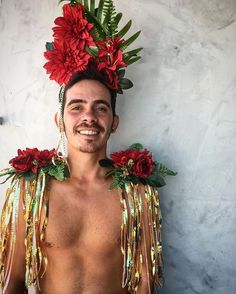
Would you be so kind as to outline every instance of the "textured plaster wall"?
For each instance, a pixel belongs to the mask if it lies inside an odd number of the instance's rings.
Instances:
[[[137,141],[145,143],[159,160],[178,172],[178,177],[168,179],[168,185],[160,190],[161,203],[164,218],[163,229],[166,287],[158,292],[165,294],[190,294],[194,293],[207,294],[236,294],[236,227],[236,190],[235,186],[236,166],[235,152],[236,140],[236,0],[148,0],[144,1],[136,0],[116,0],[117,9],[125,13],[124,20],[133,19],[133,31],[142,29],[142,35],[138,42],[144,48],[142,61],[128,69],[128,75],[136,86],[119,98],[118,106],[121,122],[118,132],[111,139],[110,150],[117,150]],[[0,164],[2,168],[7,166],[9,158],[15,154],[17,148],[31,147],[50,148],[56,145],[57,135],[53,120],[53,115],[57,107],[56,103],[58,87],[54,82],[50,82],[43,69],[44,60],[42,56],[45,42],[51,40],[51,29],[54,18],[60,13],[61,8],[57,6],[57,0],[32,1],[14,0],[10,1],[0,0],[0,114],[4,119],[4,124],[0,128]],[[1,205],[3,201],[5,186],[1,186]]]

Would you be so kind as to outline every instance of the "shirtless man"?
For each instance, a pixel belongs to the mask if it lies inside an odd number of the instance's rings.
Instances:
[[[120,239],[120,231],[122,211],[117,190],[109,190],[110,179],[105,178],[106,170],[98,164],[99,160],[106,157],[107,143],[110,134],[115,132],[118,126],[119,119],[112,108],[111,93],[106,86],[97,80],[82,79],[71,86],[65,93],[64,123],[68,144],[68,161],[70,169],[70,178],[62,182],[51,180],[49,191],[49,219],[44,244],[42,244],[48,258],[48,266],[46,272],[40,282],[41,294],[122,294],[129,293],[127,289],[122,289],[121,285],[123,266]],[[21,237],[17,240],[15,259],[7,294],[16,294],[25,293],[24,282],[25,267],[24,260],[23,229],[20,227]],[[145,263],[143,263],[142,278],[137,294],[148,294]]]
[[[95,1],[71,1],[63,5],[63,15],[55,19],[53,30],[54,42],[47,42],[45,55],[47,62],[44,66],[51,79],[55,81],[65,90],[62,100],[60,95],[61,109],[55,120],[60,130],[66,131],[68,150],[68,165],[71,177],[62,181],[39,166],[44,161],[51,164],[51,168],[57,168],[55,161],[62,161],[65,169],[65,160],[58,158],[58,153],[53,155],[49,160],[31,156],[29,160],[23,155],[27,169],[19,170],[14,165],[0,176],[8,174],[13,179],[3,211],[1,232],[2,240],[0,244],[0,286],[5,289],[7,294],[23,294],[32,284],[41,294],[150,294],[154,283],[162,287],[162,261],[161,224],[160,209],[157,190],[159,172],[163,171],[167,173],[167,169],[158,170],[158,165],[153,161],[150,153],[146,149],[141,153],[135,148],[132,152],[142,154],[141,158],[130,157],[121,173],[122,190],[108,190],[113,179],[105,176],[109,169],[100,166],[99,161],[107,156],[107,142],[111,133],[115,132],[119,123],[119,119],[115,112],[115,100],[117,93],[121,93],[134,85],[125,76],[127,66],[139,60],[142,47],[127,52],[127,47],[135,41],[141,32],[136,33],[128,38],[124,37],[131,27],[131,20],[120,31],[118,27],[122,14],[116,13],[113,1],[99,1],[99,5],[95,8]],[[83,75],[92,68],[96,70],[97,75]],[[29,172],[34,179],[27,178]],[[20,152],[18,159],[22,165]],[[47,259],[49,263],[44,267]]]

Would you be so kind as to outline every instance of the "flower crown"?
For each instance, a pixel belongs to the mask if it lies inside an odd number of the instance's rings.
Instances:
[[[141,31],[137,32],[127,39],[123,38],[130,28],[132,23],[131,19],[120,31],[118,25],[122,17],[122,13],[116,13],[113,0],[100,0],[97,8],[95,6],[95,0],[90,0],[90,5],[88,0],[71,0],[69,4],[64,4],[63,9],[63,16],[56,18],[54,22],[56,26],[52,28],[53,32],[54,41],[45,43],[47,51],[43,53],[45,57],[48,60],[44,67],[49,75],[51,80],[55,80],[58,84],[63,85],[67,84],[74,73],[84,71],[91,66],[95,67],[98,71],[104,75],[108,87],[115,90],[119,93],[123,93],[123,90],[131,88],[133,84],[129,79],[125,78],[125,70],[127,66],[139,60],[141,58],[138,54],[143,48],[139,48],[126,52],[127,47],[137,39]],[[60,0],[59,3],[64,1],[66,0]]]

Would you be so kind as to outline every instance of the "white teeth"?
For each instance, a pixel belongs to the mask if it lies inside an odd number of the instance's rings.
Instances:
[[[81,134],[86,135],[97,135],[98,133],[98,131],[86,130],[82,130],[78,132]]]

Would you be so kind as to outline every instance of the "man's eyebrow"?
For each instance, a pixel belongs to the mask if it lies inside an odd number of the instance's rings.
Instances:
[[[72,101],[71,99],[67,105],[68,106],[69,106],[73,104],[80,103],[87,103],[85,100],[81,99],[72,99]]]
[[[67,107],[73,104],[81,103],[86,104],[87,102],[86,100],[80,99],[73,99],[69,101],[67,105]],[[94,100],[94,102],[92,103],[97,104],[103,104],[107,106],[109,108],[111,108],[110,104],[105,100],[101,99],[97,99],[99,100]]]
[[[99,100],[95,100],[94,103],[95,104],[103,104],[107,106],[109,109],[111,107],[109,103],[105,100],[101,99],[97,99]]]

